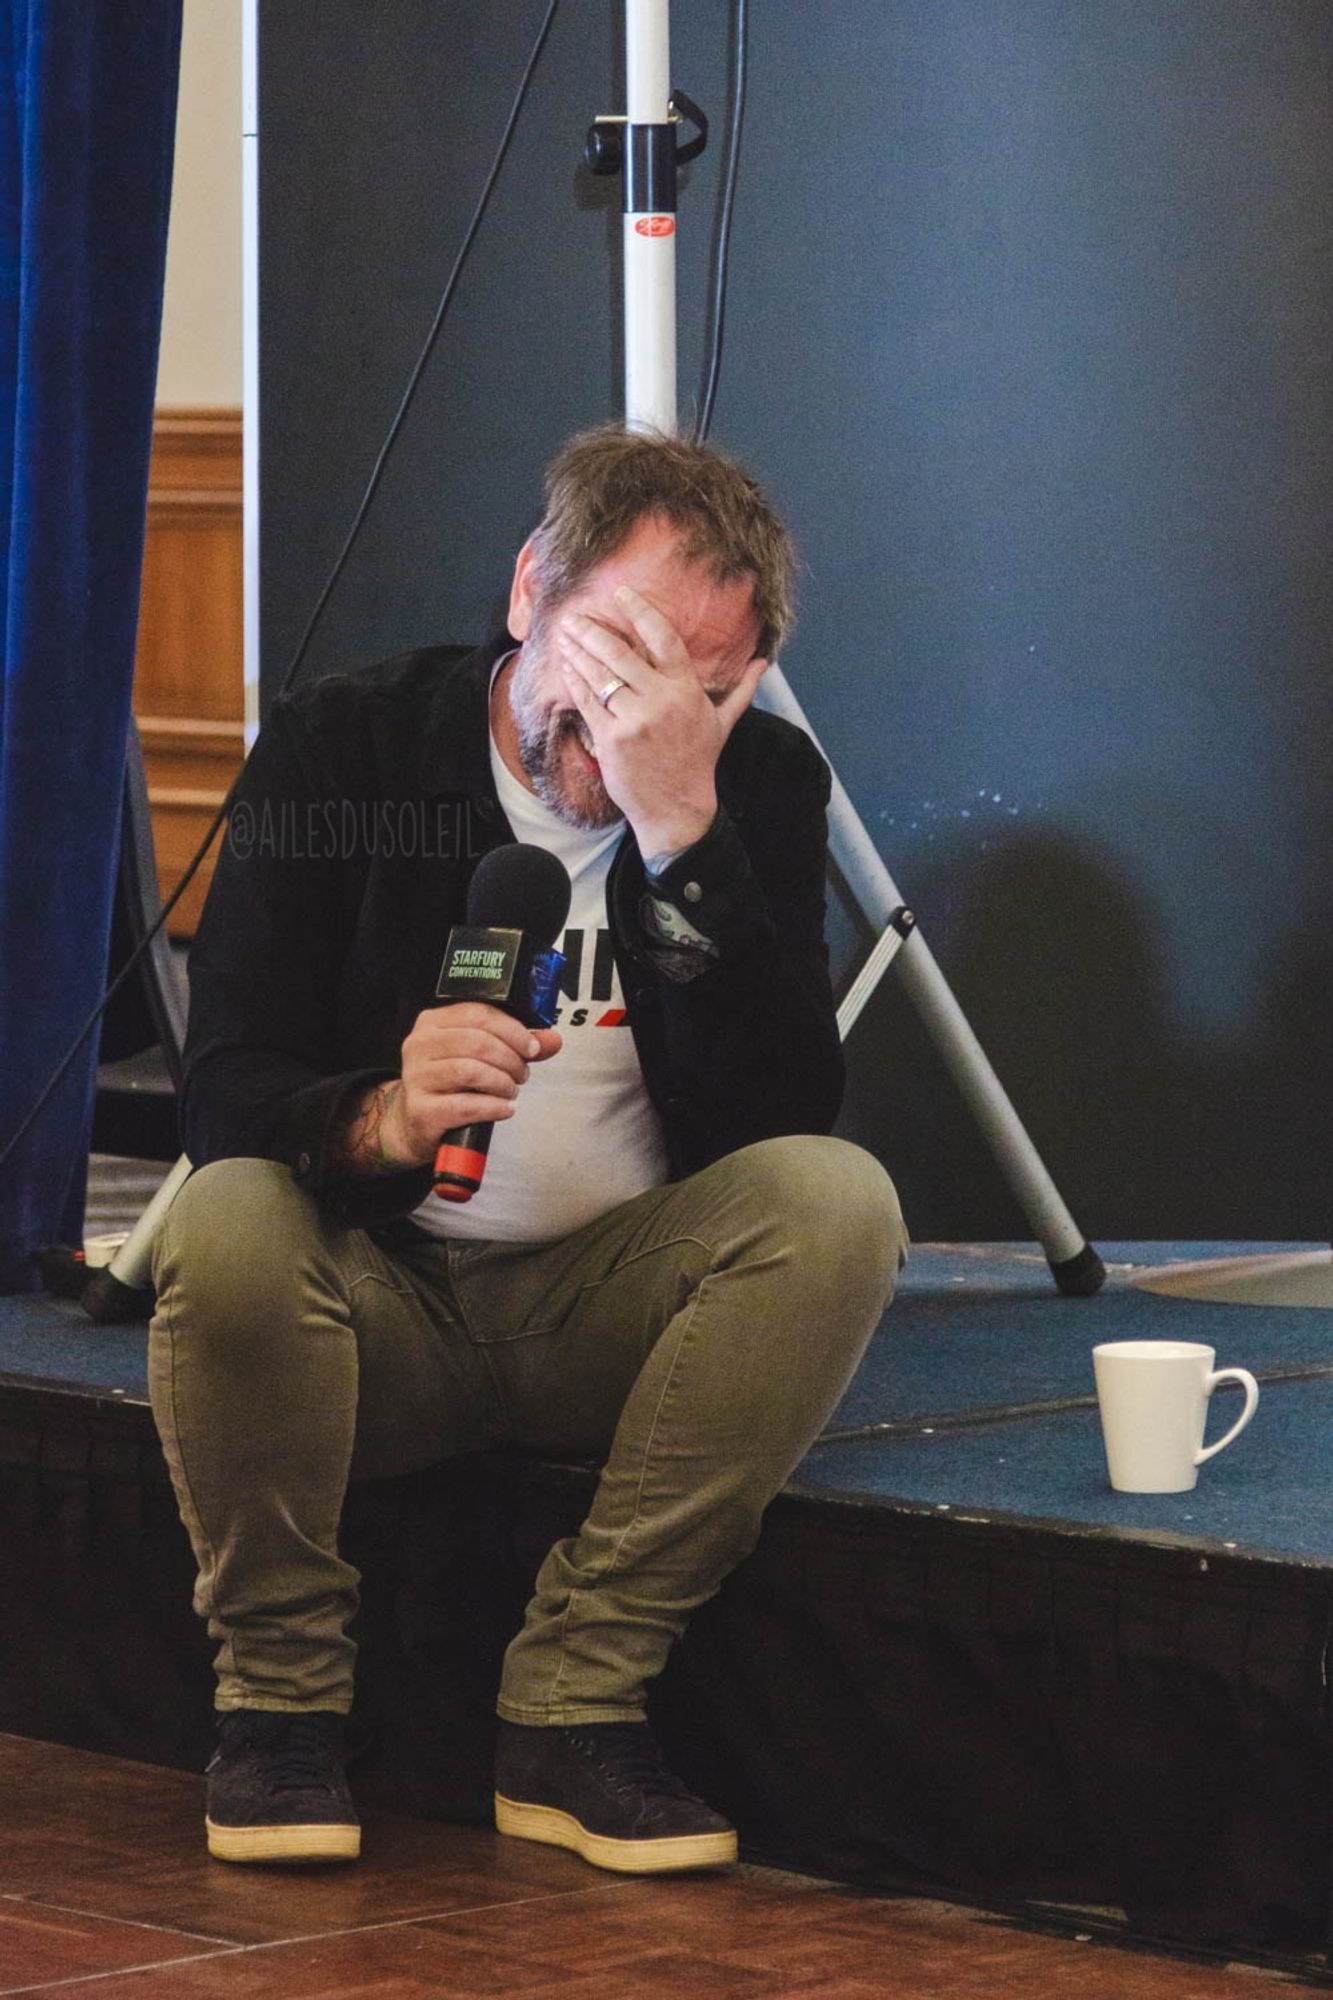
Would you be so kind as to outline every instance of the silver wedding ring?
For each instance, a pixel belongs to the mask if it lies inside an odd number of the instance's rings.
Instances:
[[[596,691],[596,698],[604,709],[608,709],[610,701],[616,692],[628,684],[623,679],[614,677],[600,689]]]

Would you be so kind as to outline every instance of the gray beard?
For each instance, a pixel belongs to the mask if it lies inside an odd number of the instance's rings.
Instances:
[[[532,709],[530,683],[545,665],[546,627],[539,618],[523,648],[513,674],[509,696],[517,733],[519,759],[536,795],[564,823],[584,831],[597,831],[618,822],[624,816],[599,781],[589,781],[581,800],[571,799],[563,789],[560,752],[565,741],[572,736],[591,752],[586,726],[576,708],[563,709],[548,719]]]

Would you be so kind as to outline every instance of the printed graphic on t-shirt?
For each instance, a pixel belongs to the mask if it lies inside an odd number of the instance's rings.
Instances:
[[[619,1002],[618,985],[609,928],[597,927],[588,950],[588,935],[583,927],[567,928],[561,946],[566,962],[560,985],[562,1000],[554,1025],[563,1032],[584,1027],[624,1027],[627,1023],[626,1009]]]

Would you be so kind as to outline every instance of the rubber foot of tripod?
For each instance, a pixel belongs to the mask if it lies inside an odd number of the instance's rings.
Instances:
[[[90,1276],[80,1295],[80,1303],[91,1318],[99,1324],[122,1324],[148,1320],[153,1314],[155,1294],[151,1286],[142,1288],[128,1286],[113,1275],[108,1267],[102,1267]]]
[[[70,1299],[80,1299],[91,1274],[82,1248],[59,1244],[45,1247],[37,1253],[37,1263],[43,1286],[48,1295]]]
[[[1106,1274],[1105,1267],[1098,1253],[1086,1243],[1074,1257],[1059,1261],[1048,1260],[1057,1287],[1063,1295],[1073,1297],[1092,1297],[1102,1288]]]

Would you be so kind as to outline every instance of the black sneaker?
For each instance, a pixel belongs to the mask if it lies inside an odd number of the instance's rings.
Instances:
[[[302,1863],[355,1859],[360,1852],[360,1829],[343,1768],[343,1715],[327,1711],[266,1711],[239,1708],[220,1717],[218,1749],[207,1768],[207,1848],[212,1857],[229,1862]]]
[[[648,1873],[725,1865],[737,1860],[737,1835],[727,1821],[691,1793],[665,1766],[648,1725],[619,1723],[536,1727],[500,1722],[496,1769],[496,1824],[501,1833],[569,1848],[599,1867],[623,1872]]]

